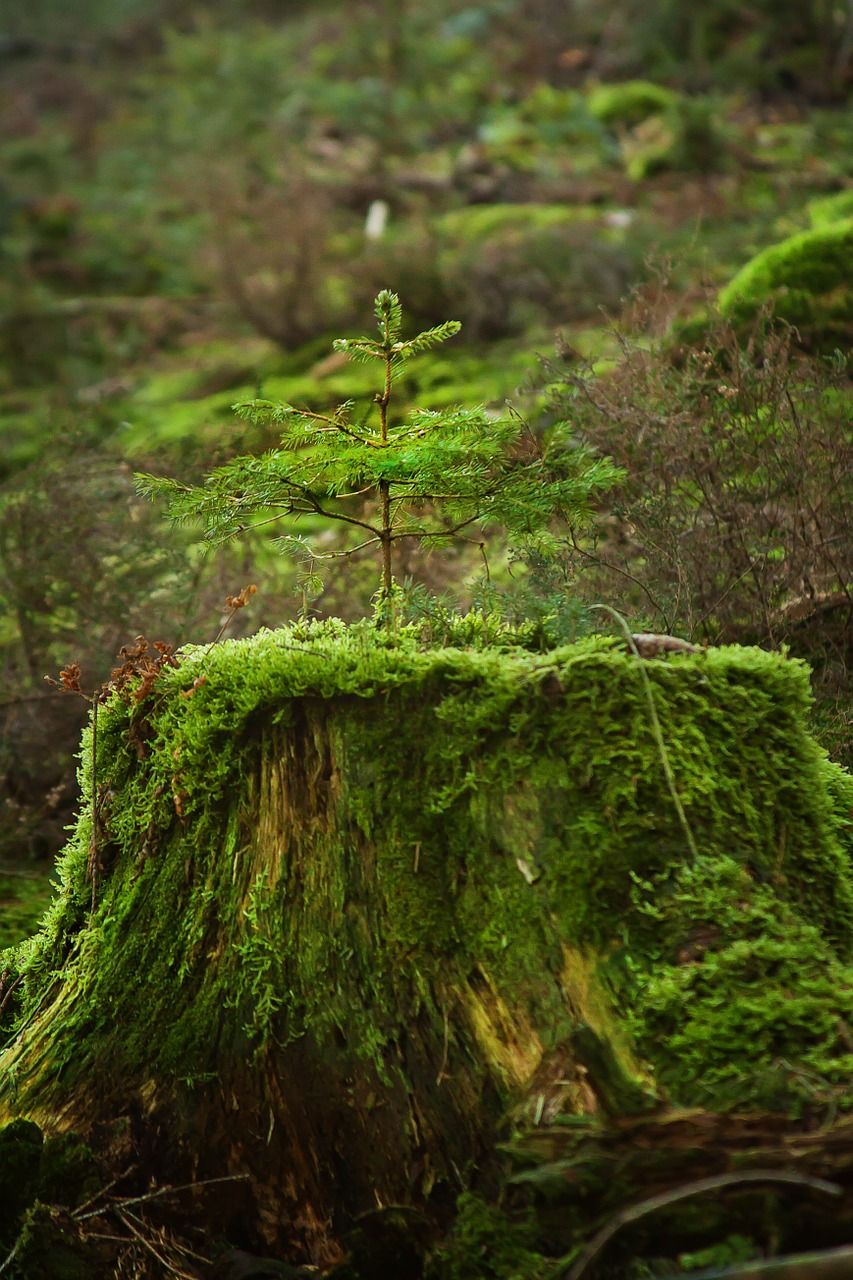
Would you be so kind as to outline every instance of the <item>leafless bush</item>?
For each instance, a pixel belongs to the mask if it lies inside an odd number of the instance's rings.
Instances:
[[[213,227],[209,253],[228,298],[256,331],[287,350],[346,321],[350,309],[342,297],[340,278],[349,251],[343,242],[339,195],[329,184],[313,176],[298,159],[288,160],[277,177],[234,175],[231,171],[214,176],[206,191]]]
[[[849,508],[853,440],[849,432],[851,387],[842,363],[805,358],[795,351],[790,333],[759,331],[744,345],[730,328],[722,326],[678,368],[662,350],[649,351],[623,339],[621,363],[604,378],[587,371],[563,373],[553,391],[554,400],[584,438],[625,468],[625,484],[612,495],[612,513],[600,520],[597,544],[575,549],[577,569],[593,590],[663,629],[714,642],[790,643],[803,652],[829,647],[846,670],[853,588]]]

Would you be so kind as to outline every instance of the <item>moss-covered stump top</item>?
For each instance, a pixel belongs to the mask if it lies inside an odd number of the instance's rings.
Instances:
[[[808,341],[819,347],[843,345],[853,330],[853,222],[848,212],[846,216],[818,216],[815,227],[764,249],[743,267],[719,295],[720,313],[736,322],[752,320],[763,308],[770,308],[777,317],[799,328]]]
[[[481,644],[473,621],[456,627],[456,647],[424,649],[415,632],[386,636],[368,627],[303,626],[186,653],[141,702],[114,700],[99,713],[96,783],[101,799],[96,910],[86,870],[92,833],[89,802],[59,865],[59,888],[40,934],[4,958],[1,968],[22,979],[6,1006],[0,1073],[0,1113],[78,1127],[128,1114],[196,1168],[201,1127],[209,1173],[252,1171],[257,1209],[269,1240],[298,1226],[319,1261],[342,1196],[349,1214],[376,1204],[456,1195],[471,1161],[484,1161],[508,1105],[539,1120],[567,1112],[635,1110],[656,1094],[684,1103],[746,1102],[799,1107],[843,1095],[851,988],[842,963],[853,935],[853,896],[845,847],[852,784],[807,734],[808,672],[802,664],[755,650],[719,649],[639,661],[609,637],[539,654],[501,640]],[[650,717],[643,671],[650,682],[668,760],[697,856],[678,815]],[[92,787],[91,733],[84,744],[83,781]]]

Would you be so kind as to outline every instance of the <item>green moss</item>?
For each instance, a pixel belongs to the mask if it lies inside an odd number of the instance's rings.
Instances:
[[[832,195],[811,201],[807,207],[812,227],[819,229],[853,218],[853,187]]]
[[[45,1140],[38,1126],[26,1120],[18,1120],[0,1130],[0,1259],[8,1262],[10,1280],[92,1280],[100,1272],[84,1261],[83,1253],[73,1236],[66,1236],[61,1229],[56,1207],[74,1208],[96,1193],[102,1182],[90,1150],[71,1133]]]
[[[37,1201],[25,1214],[13,1263],[8,1273],[10,1280],[75,1280],[95,1280],[104,1275],[103,1258],[99,1257],[91,1243],[87,1244],[64,1229],[62,1223],[57,1218],[53,1207]]]
[[[834,342],[849,334],[853,318],[853,291],[851,287],[851,262],[853,258],[853,219],[847,218],[812,230],[802,232],[764,250],[749,262],[719,294],[719,306],[723,315],[738,322],[749,320],[764,307],[770,307],[777,317],[828,343]]]
[[[91,1149],[73,1133],[62,1133],[46,1138],[43,1144],[38,1191],[38,1198],[45,1203],[75,1208],[95,1195],[103,1181]]]
[[[649,922],[632,933],[630,962],[635,979],[627,1003],[640,1050],[658,1062],[660,1083],[671,1088],[677,1101],[687,1096],[710,1107],[748,1102],[782,1109],[809,1095],[816,1105],[828,1105],[846,1093],[853,1062],[844,1028],[853,1016],[853,968],[842,963],[817,928],[804,922],[791,904],[779,901],[778,880],[783,871],[762,880],[728,856],[702,860],[654,883],[635,881],[635,908]]]
[[[553,1273],[554,1261],[545,1257],[536,1250],[537,1232],[532,1218],[515,1220],[505,1211],[488,1204],[475,1194],[465,1193],[459,1199],[453,1229],[446,1242],[429,1257],[425,1272],[425,1280],[536,1280]]]
[[[633,126],[653,115],[664,112],[679,101],[679,95],[665,87],[646,80],[633,80],[621,83],[599,85],[590,92],[588,99],[588,108],[594,117],[606,124]]]
[[[679,98],[664,111],[647,117],[622,136],[620,144],[623,161],[629,177],[639,183],[660,172],[714,172],[725,166],[727,151],[724,134],[718,122],[719,108],[714,102],[705,99]]]
[[[43,1137],[39,1127],[26,1120],[17,1120],[0,1129],[0,1259],[7,1253],[15,1241],[21,1217],[37,1196],[41,1162]]]
[[[571,208],[564,205],[526,203],[522,204],[498,204],[473,205],[444,215],[437,222],[437,229],[441,235],[463,244],[479,244],[495,235],[514,233],[521,236],[555,227],[575,225],[579,222],[596,221],[600,216],[600,212],[590,207]]]
[[[97,913],[87,919],[88,808],[59,865],[60,888],[41,934],[11,957],[23,976],[17,1031],[1,1066],[18,1091],[0,1085],[0,1107],[48,1107],[70,1089],[116,1079],[125,1092],[161,1078],[194,1090],[226,1063],[307,1040],[321,1057],[342,1037],[359,1078],[371,1073],[384,1089],[401,1077],[395,1050],[405,1020],[417,1016],[441,1038],[449,998],[460,1002],[476,1052],[452,1040],[448,1049],[479,1061],[511,1091],[535,1070],[545,1042],[567,1042],[576,1026],[559,981],[569,981],[576,1010],[582,1008],[596,955],[627,955],[626,968],[645,1002],[635,1030],[645,1049],[657,1019],[668,1031],[647,1054],[679,1098],[707,1100],[699,1059],[708,1052],[708,1078],[723,1085],[722,1052],[699,1044],[724,1032],[713,1020],[755,972],[767,998],[725,1035],[726,1062],[750,1078],[760,1019],[775,1018],[788,991],[792,1018],[766,1047],[811,1070],[836,1071],[828,1023],[836,952],[851,946],[853,895],[844,849],[847,832],[836,812],[842,775],[807,736],[808,668],[758,650],[723,648],[646,664],[682,802],[706,869],[720,864],[721,903],[744,918],[728,952],[691,985],[647,939],[648,915],[635,885],[664,883],[690,860],[651,729],[636,660],[608,637],[536,654],[477,614],[447,627],[451,648],[425,650],[415,627],[389,635],[366,625],[308,624],[185,653],[182,667],[165,675],[148,704],[109,703],[99,718],[99,779],[109,783],[108,848],[112,869],[101,886]],[[787,953],[770,927],[755,938],[756,909],[767,920],[774,901],[786,923]],[[680,983],[702,1016],[673,1024]],[[755,889],[755,902],[725,879],[727,857]],[[566,979],[566,948],[585,954],[583,972]],[[91,738],[83,762],[83,788],[92,788]],[[603,1007],[594,1023],[597,1035],[615,1016]],[[143,721],[147,755],[136,752]]]

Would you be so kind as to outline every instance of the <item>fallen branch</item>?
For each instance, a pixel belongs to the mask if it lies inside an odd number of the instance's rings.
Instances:
[[[72,1216],[75,1221],[79,1222],[111,1212],[120,1212],[128,1207],[144,1203],[173,1194],[221,1183],[249,1180],[250,1174],[227,1175],[176,1186],[165,1186],[139,1196],[117,1199],[101,1208],[92,1210],[84,1214],[77,1210]],[[92,1204],[93,1199],[87,1203]]]
[[[758,1183],[773,1183],[803,1187],[829,1195],[840,1196],[843,1190],[838,1184],[802,1175],[774,1170],[749,1170],[741,1172],[719,1175],[701,1179],[671,1191],[665,1192],[620,1210],[593,1238],[576,1261],[562,1258],[548,1280],[578,1280],[614,1235],[624,1226],[637,1221],[660,1209],[698,1195],[735,1186]]]

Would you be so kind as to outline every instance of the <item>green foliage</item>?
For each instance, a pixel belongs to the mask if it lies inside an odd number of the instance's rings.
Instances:
[[[812,227],[816,229],[820,229],[838,222],[853,218],[853,187],[825,197],[810,201],[808,205],[808,211]]]
[[[711,0],[707,3],[686,5],[679,0],[663,0],[651,7],[638,0],[623,0],[615,11],[622,18],[616,33],[603,15],[595,24],[597,34],[606,33],[612,61],[621,69],[630,68],[640,73],[671,80],[686,87],[719,85],[747,90],[789,91],[794,84],[819,96],[843,95],[848,64],[837,52],[845,37],[845,6],[819,3],[805,5],[796,0],[757,0],[745,7],[736,0]]]
[[[313,590],[319,562],[369,548],[382,550],[382,593],[392,590],[392,545],[406,538],[430,547],[460,538],[484,547],[487,530],[501,527],[522,538],[532,536],[556,515],[582,521],[593,493],[615,478],[613,467],[578,448],[544,448],[518,416],[493,417],[482,408],[453,408],[441,412],[416,409],[400,422],[388,417],[394,382],[406,363],[458,333],[458,322],[445,322],[410,339],[402,338],[402,309],[397,295],[383,290],[374,304],[380,338],[337,339],[334,348],[358,364],[380,365],[374,423],[349,400],[327,414],[258,399],[236,406],[237,413],[257,426],[283,428],[280,446],[259,457],[240,457],[215,470],[200,487],[148,476],[139,477],[140,491],[147,496],[166,495],[170,517],[175,523],[201,522],[207,542],[214,545],[267,524],[285,524],[278,543],[285,555],[303,560],[302,582]],[[355,534],[341,550],[325,552],[300,532],[300,519],[318,517],[347,526]]]
[[[594,117],[607,125],[630,126],[637,125],[650,116],[663,113],[679,102],[679,95],[662,85],[645,80],[630,80],[619,83],[599,85],[592,90],[588,98],[588,107]]]
[[[709,99],[678,94],[662,86],[646,81],[629,81],[621,83],[597,86],[589,96],[589,110],[599,121],[617,131],[622,159],[629,177],[636,181],[642,181],[659,172],[668,171],[706,172],[721,167],[726,155],[724,134],[719,123],[721,112],[719,104]]]
[[[767,247],[748,263],[720,293],[719,304],[722,314],[740,322],[751,319],[763,308],[770,308],[777,317],[799,328],[821,346],[839,345],[849,336],[853,322],[853,292],[850,285],[850,263],[853,256],[853,219],[848,217],[795,235],[780,243]]]
[[[91,1280],[99,1269],[94,1259],[85,1264],[86,1248],[77,1248],[76,1233],[63,1234],[58,1222],[63,1210],[76,1207],[98,1191],[102,1181],[91,1150],[72,1133],[45,1138],[37,1125],[21,1119],[0,1129],[0,1256],[4,1270],[11,1280],[29,1280],[36,1276],[45,1280]]]
[[[598,524],[598,542],[567,543],[563,551],[576,576],[578,593],[613,603],[645,626],[698,640],[795,645],[800,654],[819,661],[823,647],[834,663],[842,656],[834,636],[833,610],[846,610],[850,568],[834,549],[845,542],[848,502],[843,478],[849,470],[852,438],[841,426],[851,418],[849,378],[843,362],[802,356],[790,330],[755,324],[745,338],[730,324],[713,317],[703,327],[701,346],[674,360],[670,349],[623,340],[621,361],[605,373],[553,367],[556,376],[549,389],[555,414],[572,419],[575,432],[623,468],[623,477],[609,513]]]
[[[714,1245],[687,1253],[680,1254],[678,1258],[679,1267],[685,1271],[691,1271],[707,1268],[726,1268],[738,1263],[748,1262],[760,1257],[760,1250],[754,1240],[741,1234],[732,1234]]]
[[[40,919],[48,905],[53,893],[48,876],[37,872],[19,872],[13,876],[0,871],[0,952],[35,932]]]
[[[636,985],[626,1002],[640,1051],[654,1055],[656,1045],[665,1041],[672,1051],[672,1066],[661,1069],[660,1082],[708,1099],[708,1105],[755,1103],[784,1109],[804,1100],[816,1106],[831,1106],[843,1096],[851,1066],[850,1044],[844,1029],[853,1017],[853,967],[842,964],[814,927],[803,922],[793,907],[778,900],[778,879],[756,880],[736,859],[725,857],[706,858],[649,883],[635,879],[634,907],[648,923],[631,933],[633,965],[640,947],[646,946],[655,963],[638,967]],[[749,1074],[739,1060],[740,1046],[751,1045]]]
[[[430,1253],[424,1280],[543,1280],[554,1270],[554,1263],[536,1250],[537,1234],[533,1220],[514,1221],[506,1211],[489,1204],[476,1194],[467,1191],[457,1200],[457,1212],[452,1231],[444,1245]]]

